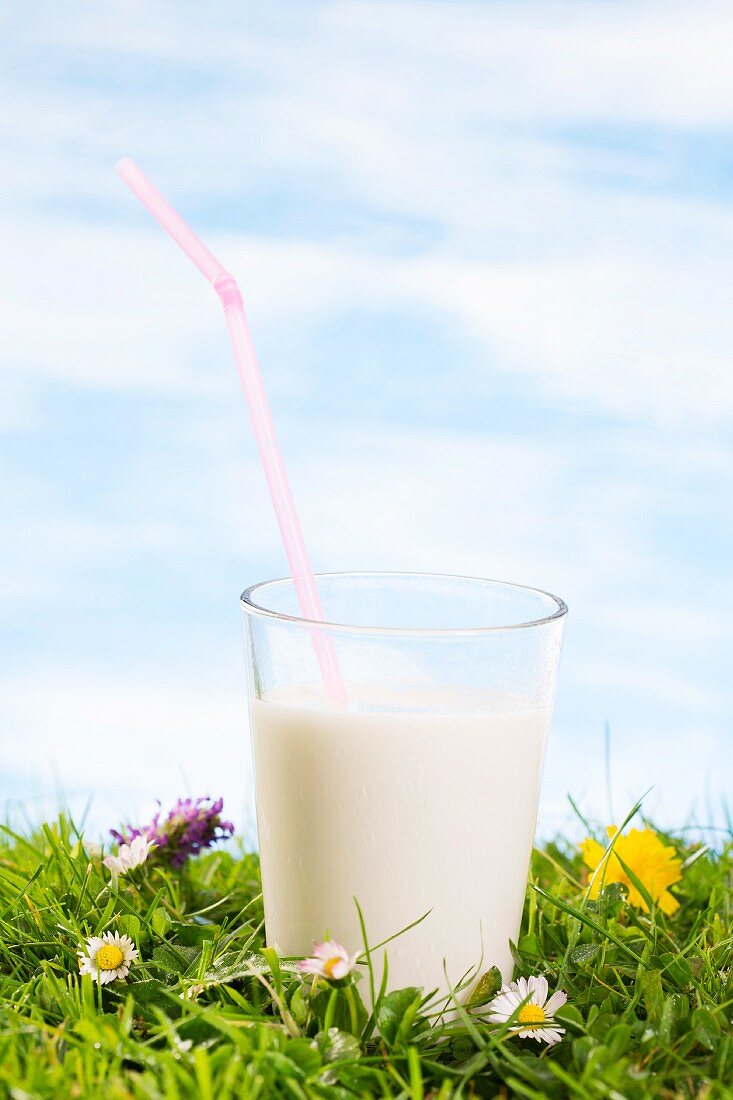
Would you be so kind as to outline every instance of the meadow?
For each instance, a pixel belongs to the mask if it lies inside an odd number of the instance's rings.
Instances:
[[[568,1000],[552,1014],[558,1041],[548,1044],[518,1030],[520,1021],[543,1016],[526,996],[504,1022],[496,1021],[500,979],[487,958],[451,999],[429,990],[390,987],[387,944],[353,944],[359,958],[330,974],[308,972],[264,946],[258,859],[234,840],[210,847],[229,831],[215,814],[184,834],[169,815],[158,827],[159,846],[146,849],[146,833],[138,843],[139,864],[126,868],[114,842],[103,850],[63,816],[23,835],[5,828],[0,849],[0,1096],[14,1099],[75,1097],[102,1100],[161,1100],[249,1098],[447,1097],[604,1098],[612,1099],[733,1097],[733,841],[729,833],[710,846],[696,836],[660,834],[637,814],[615,838],[587,823],[584,845],[559,838],[534,852],[521,933],[515,948],[516,976],[545,978],[549,990],[564,991]],[[130,965],[113,971],[125,951]]]

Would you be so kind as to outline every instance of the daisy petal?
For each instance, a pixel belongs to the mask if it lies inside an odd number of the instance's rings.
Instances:
[[[311,958],[309,959],[304,959],[298,962],[298,968],[301,972],[318,976],[323,976],[323,964],[317,958]]]
[[[541,1029],[538,1035],[549,1046],[553,1045],[560,1042],[564,1033],[564,1029],[547,1028],[545,1029]]]
[[[542,1007],[545,1005],[549,991],[547,979],[543,976],[539,976],[528,979],[528,984],[533,993],[532,1002]]]
[[[531,1038],[538,1042],[545,1041],[543,1037],[544,1033],[544,1029],[539,1029],[535,1027],[531,1028],[522,1028],[516,1029],[516,1033],[522,1038]]]
[[[544,1007],[546,1016],[551,1016],[568,1001],[567,995],[564,991],[560,990],[552,995],[546,1003]]]

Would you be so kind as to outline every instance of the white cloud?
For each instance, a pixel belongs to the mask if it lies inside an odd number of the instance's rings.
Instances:
[[[726,706],[726,693],[712,689],[708,686],[654,662],[641,666],[624,661],[606,658],[584,658],[576,667],[574,680],[596,690],[610,687],[617,697],[641,696],[646,700],[655,700],[660,708],[670,706],[684,706],[706,715],[723,713]],[[662,625],[662,621],[657,625],[656,636],[661,635]]]
[[[12,809],[15,801],[50,801],[55,791],[69,801],[78,812],[91,793],[95,800],[94,823],[111,826],[130,814],[133,820],[158,798],[168,803],[183,795],[224,797],[226,808],[240,825],[251,821],[251,774],[243,671],[239,689],[218,690],[210,684],[192,685],[185,677],[168,674],[155,677],[141,669],[120,667],[114,672],[66,667],[61,663],[0,683],[0,705],[14,736],[0,748],[0,775],[5,776],[3,796]],[[8,789],[9,776],[16,789]]]
[[[727,752],[722,741],[711,734],[710,727],[704,723],[686,725],[675,732],[674,737],[647,727],[630,730],[610,729],[610,778],[606,771],[604,723],[599,722],[585,730],[582,739],[556,725],[549,742],[538,829],[545,836],[556,834],[583,836],[584,832],[567,800],[568,793],[590,820],[603,826],[621,821],[641,796],[645,795],[641,812],[660,826],[676,830],[693,824],[716,827],[725,824],[723,805],[728,794],[724,776],[714,762]],[[682,768],[677,756],[682,745],[687,747]]]
[[[494,370],[531,379],[551,398],[658,424],[723,422],[733,417],[733,371],[729,370],[733,325],[719,295],[728,278],[728,264],[682,255],[674,259],[635,249],[613,258],[585,256],[504,263],[461,260],[437,254],[418,258],[370,255],[343,248],[292,241],[269,241],[228,236],[211,241],[243,285],[254,333],[274,334],[283,329],[304,339],[342,309],[409,311],[419,307],[482,344]],[[162,236],[82,227],[73,230],[49,225],[44,232],[25,225],[7,233],[11,251],[26,233],[44,259],[42,277],[30,270],[9,276],[2,309],[6,366],[27,375],[59,379],[92,389],[205,393],[232,386],[232,361],[217,300],[201,278]],[[486,364],[443,364],[443,384],[458,386],[486,375]]]
[[[410,408],[398,409],[393,426],[369,425],[356,409],[346,425],[320,418],[307,356],[266,370],[269,386],[293,416],[293,395],[303,396],[301,416],[280,423],[309,544],[319,567],[422,568],[504,576],[556,589],[570,600],[581,640],[568,646],[567,683],[583,693],[573,728],[559,729],[552,790],[602,790],[577,751],[584,721],[599,722],[608,699],[642,697],[648,708],[673,699],[682,713],[670,736],[700,753],[684,774],[656,731],[639,746],[645,719],[634,720],[618,752],[624,794],[658,781],[678,799],[706,774],[702,749],[723,753],[711,732],[725,708],[693,654],[714,654],[730,637],[725,592],[698,592],[704,565],[693,547],[680,562],[657,539],[653,524],[685,521],[699,507],[708,532],[733,472],[726,432],[733,412],[732,325],[723,289],[730,285],[733,217],[704,158],[704,141],[720,142],[733,121],[728,50],[733,12],[720,3],[449,3],[280,4],[254,14],[176,5],[44,5],[19,39],[14,102],[4,183],[2,291],[4,422],[41,448],[56,392],[148,397],[166,404],[173,426],[158,442],[130,437],[125,470],[106,487],[103,510],[56,485],[51,451],[38,481],[13,471],[6,484],[11,516],[5,527],[4,599],[27,608],[92,607],[121,564],[185,554],[198,584],[216,589],[216,568],[241,562],[242,575],[283,558],[240,401],[220,311],[213,292],[141,211],[111,171],[117,156],[132,152],[186,214],[243,229],[204,235],[241,281],[257,344],[307,349],[340,314],[423,316],[456,333],[456,345],[475,349],[458,360],[451,344],[429,380],[437,396],[489,393],[498,378],[521,383],[550,418],[569,410],[628,425],[583,429],[574,440],[527,428],[515,434],[412,427]],[[3,711],[28,746],[28,767],[51,784],[48,762],[78,790],[100,787],[99,741],[130,738],[136,754],[118,800],[178,793],[178,765],[192,762],[202,726],[221,730],[220,756],[200,772],[213,783],[226,772],[229,799],[239,798],[239,777],[220,760],[238,760],[242,700],[214,682],[219,653],[193,676],[164,664],[155,678],[134,667],[115,677],[94,667],[100,624],[75,668],[36,667],[4,687]],[[178,445],[210,464],[211,476],[175,468]],[[273,193],[271,221],[259,219],[257,202]],[[398,362],[393,369],[419,373],[422,364]],[[388,372],[372,383],[392,393]]]
[[[210,105],[212,89],[204,78],[240,79],[245,87],[268,79],[276,88],[298,86],[301,101],[320,95],[323,107],[346,107],[371,101],[388,102],[391,108],[414,103],[418,91],[445,114],[475,103],[477,96],[495,115],[509,120],[620,118],[673,125],[724,126],[733,121],[727,42],[733,34],[733,14],[723,0],[700,0],[693,7],[682,0],[656,0],[619,4],[607,0],[585,5],[554,0],[505,4],[435,0],[420,2],[357,0],[336,5],[285,3],[271,5],[275,18],[252,12],[237,25],[229,9],[212,4],[203,27],[197,5],[144,6],[108,5],[97,13],[84,4],[42,5],[43,17],[28,38],[94,58],[109,50],[118,58],[137,57],[147,65],[184,65],[191,80],[201,79],[202,111]],[[232,100],[227,117],[209,119],[220,134],[239,106]]]
[[[328,244],[310,244],[291,229],[284,238],[217,234],[211,243],[241,280],[255,332],[310,333],[340,310],[423,309],[479,341],[496,370],[527,377],[551,398],[654,423],[721,422],[733,415],[732,325],[722,289],[730,283],[733,222],[729,204],[693,194],[665,194],[664,181],[678,172],[667,141],[615,150],[573,139],[573,126],[687,128],[716,134],[733,122],[727,50],[733,14],[721,3],[568,4],[358,3],[280,7],[290,18],[233,23],[214,9],[202,36],[198,11],[179,6],[152,10],[113,5],[102,17],[82,6],[46,7],[44,20],[26,34],[27,43],[62,59],[71,48],[84,63],[117,66],[126,95],[111,81],[64,81],[61,95],[41,81],[28,90],[14,133],[22,135],[5,179],[6,287],[2,316],[10,365],[32,375],[55,376],[81,386],[192,393],[230,382],[218,371],[204,371],[191,360],[227,357],[216,301],[135,203],[111,171],[119,153],[134,151],[178,204],[226,197],[229,223],[247,219],[252,196],[300,181],[293,208],[305,199],[320,206],[320,227],[334,226]],[[126,217],[133,230],[84,223],[78,203]],[[154,91],[130,77],[136,65],[160,76]],[[194,95],[167,90],[178,70],[180,80],[201,87]],[[337,230],[343,206],[353,211],[354,228]],[[63,151],[83,138],[84,162]],[[405,249],[405,232],[421,243]],[[462,377],[447,363],[443,377]]]
[[[472,100],[478,80],[493,93],[485,98],[494,113],[507,118],[538,120],[562,116],[577,119],[619,118],[668,124],[713,126],[728,125],[733,118],[730,90],[730,67],[725,44],[733,34],[733,13],[721,0],[703,0],[693,6],[680,1],[654,0],[638,3],[603,2],[581,5],[564,2],[494,4],[429,2],[421,5],[405,2],[386,5],[359,1],[332,9],[332,18],[343,30],[367,35],[373,48],[386,39],[421,57],[424,66],[437,74],[448,56],[463,75],[456,87],[443,80],[435,80],[434,92]]]
[[[733,622],[725,607],[685,606],[681,595],[677,606],[661,605],[652,601],[616,602],[603,610],[604,621],[609,628],[648,638],[671,636],[683,637],[689,646],[699,651],[708,648],[717,648],[723,643],[729,643],[733,638]]]

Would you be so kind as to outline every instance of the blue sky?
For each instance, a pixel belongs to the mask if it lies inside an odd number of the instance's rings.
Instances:
[[[286,572],[214,294],[139,208],[112,171],[117,159],[132,154],[191,221],[240,280],[316,569],[420,569],[494,576],[549,588],[571,605],[541,816],[548,831],[564,820],[567,790],[593,815],[607,816],[603,726],[609,723],[615,812],[652,785],[649,807],[670,823],[716,817],[731,764],[733,389],[730,283],[733,272],[733,83],[726,46],[733,33],[733,11],[717,3],[342,2],[275,1],[268,4],[16,4],[6,18],[2,92],[15,111],[2,123],[0,421],[3,507],[0,796],[13,812],[37,814],[63,796],[77,811],[93,792],[93,819],[100,824],[182,792],[222,794],[239,822],[249,822],[246,712],[237,596],[248,583]]]

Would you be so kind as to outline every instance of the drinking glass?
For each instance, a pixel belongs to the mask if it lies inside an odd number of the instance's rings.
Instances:
[[[387,945],[391,988],[414,985],[430,990],[458,984],[477,966],[497,965],[508,981],[513,967],[510,942],[518,936],[536,820],[544,752],[566,610],[563,600],[537,589],[485,579],[414,573],[342,573],[317,576],[326,621],[318,623],[302,618],[291,578],[257,584],[242,594],[254,755],[257,812],[267,942],[285,956],[308,955],[314,942],[330,935],[354,953],[363,947],[355,899],[362,909],[370,945],[379,944],[427,913],[426,917]],[[347,702],[325,688],[316,652],[325,642],[333,647]]]

